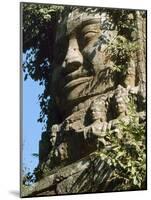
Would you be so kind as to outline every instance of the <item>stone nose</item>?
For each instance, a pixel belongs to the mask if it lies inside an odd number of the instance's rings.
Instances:
[[[72,40],[71,42],[70,40],[68,51],[67,49],[67,53],[65,59],[64,66],[65,72],[69,73],[74,71],[78,69],[83,63],[83,57],[79,49],[79,48],[78,44],[76,40]]]

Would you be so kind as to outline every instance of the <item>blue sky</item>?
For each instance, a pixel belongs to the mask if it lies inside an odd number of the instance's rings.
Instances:
[[[42,93],[43,89],[43,86],[39,86],[38,82],[33,81],[30,77],[25,81],[23,81],[23,166],[27,168],[28,168],[28,170],[32,172],[35,167],[37,166],[38,162],[38,158],[36,158],[33,156],[31,155],[34,153],[38,153],[39,151],[39,141],[41,137],[42,128],[43,124],[38,122],[37,123],[38,116],[39,118],[40,108],[38,99],[38,95]]]

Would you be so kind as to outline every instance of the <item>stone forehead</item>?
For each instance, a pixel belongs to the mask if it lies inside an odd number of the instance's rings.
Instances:
[[[91,13],[87,11],[80,12],[79,9],[76,9],[73,11],[67,16],[63,19],[62,18],[58,24],[56,40],[58,40],[63,37],[63,36],[68,35],[79,26],[82,25],[84,25],[86,23],[90,24],[93,23],[100,23],[100,25],[102,24],[105,19],[105,13],[100,14],[100,12],[96,13]]]

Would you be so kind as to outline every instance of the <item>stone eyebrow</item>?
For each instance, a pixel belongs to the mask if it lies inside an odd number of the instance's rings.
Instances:
[[[101,18],[97,18],[93,17],[95,18],[90,18],[81,22],[81,27],[84,26],[92,24],[101,23]]]
[[[99,27],[99,29],[101,24],[100,23],[100,18],[95,18],[93,19],[89,19],[81,22],[81,23],[77,28],[80,32],[85,33],[89,31],[90,29],[94,32],[98,32],[98,31],[94,29]],[[92,24],[92,28],[91,26]]]
[[[90,24],[85,26],[81,29],[81,33],[85,34],[89,32],[91,32],[98,33],[100,29],[100,25],[98,24]]]

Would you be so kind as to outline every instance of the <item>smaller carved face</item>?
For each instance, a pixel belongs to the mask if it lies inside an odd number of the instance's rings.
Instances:
[[[105,108],[104,110],[103,106],[99,105],[93,105],[90,109],[90,113],[92,121],[100,120],[101,121],[105,121]]]
[[[58,148],[58,152],[60,157],[61,162],[62,161],[68,158],[68,154],[67,147],[68,149],[67,143],[61,143]]]
[[[59,126],[56,124],[54,124],[51,128],[50,142],[53,146],[54,145],[56,141],[57,137],[57,133],[59,132]]]
[[[122,115],[120,114],[124,115],[123,114],[125,115],[127,111],[128,107],[128,105],[127,105],[129,101],[128,94],[128,90],[120,85],[118,85],[117,90],[116,88],[114,99],[115,97],[115,105],[114,103],[116,113],[118,114],[116,115]]]
[[[116,106],[115,106],[118,114],[125,113],[127,109],[126,102],[123,100],[125,99],[119,98],[116,103]]]

